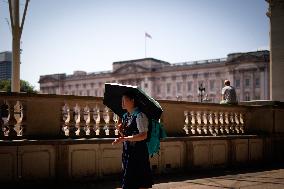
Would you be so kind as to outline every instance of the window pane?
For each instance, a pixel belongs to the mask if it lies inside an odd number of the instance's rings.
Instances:
[[[245,86],[248,87],[250,86],[250,79],[245,79]]]
[[[239,88],[240,86],[240,79],[237,79],[236,82],[236,86],[234,87]]]
[[[212,80],[210,82],[210,90],[213,91],[215,87],[215,82],[216,81]]]
[[[192,81],[188,82],[188,90],[189,92],[192,91],[192,82],[190,82]]]
[[[255,82],[255,86],[258,87],[260,86],[260,79],[258,78],[256,78]]]

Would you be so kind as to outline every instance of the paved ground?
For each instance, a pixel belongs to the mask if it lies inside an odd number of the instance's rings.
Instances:
[[[225,188],[236,189],[240,188],[245,189],[284,189],[284,170],[283,166],[273,166],[275,167],[261,168],[256,168],[233,170],[204,171],[183,173],[168,174],[154,178],[155,184],[152,188],[156,189],[208,189]],[[103,180],[78,182],[44,183],[35,183],[37,182],[21,184],[19,187],[40,188],[48,188],[89,189],[111,189],[120,187],[120,182],[116,177]]]

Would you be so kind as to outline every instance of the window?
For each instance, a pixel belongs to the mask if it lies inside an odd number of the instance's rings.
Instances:
[[[259,88],[260,86],[260,79],[258,78],[256,78],[255,83],[255,87]]]
[[[214,91],[215,87],[215,81],[214,80],[210,80],[210,91]]]
[[[93,88],[94,87],[94,83],[91,83],[91,88]]]
[[[192,90],[192,81],[188,82],[188,92],[191,92]]]
[[[87,96],[90,96],[90,92],[91,91],[87,90]]]
[[[94,96],[97,96],[98,94],[96,89],[94,92]]]
[[[245,96],[245,101],[250,101],[250,97],[249,93],[246,93]]]
[[[144,83],[144,88],[148,88],[148,83]]]
[[[250,86],[250,79],[245,79],[245,86],[248,87]]]
[[[83,88],[86,88],[86,84],[83,84]]]
[[[82,95],[82,91],[79,91],[79,95],[81,96]]]
[[[236,88],[240,88],[240,79],[237,79],[236,82],[235,88],[236,86]]]
[[[182,84],[183,83],[179,82],[177,84],[177,93],[181,93]]]
[[[157,94],[160,94],[161,90],[160,91],[160,86],[158,84],[157,89]]]
[[[167,83],[167,93],[170,93],[171,91],[171,83]]]
[[[255,100],[260,100],[260,96],[259,95],[255,95]]]

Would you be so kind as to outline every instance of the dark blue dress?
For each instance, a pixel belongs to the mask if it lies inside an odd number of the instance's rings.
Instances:
[[[131,142],[127,141],[123,143],[122,165],[123,163],[122,188],[125,189],[151,188],[153,184],[151,171],[150,166],[148,150],[146,140],[141,141]],[[136,120],[136,116],[132,114],[133,118],[129,119],[130,114],[122,119],[123,128],[123,132],[124,136],[129,136],[139,134],[139,129],[138,131]],[[127,123],[131,120],[131,123]]]

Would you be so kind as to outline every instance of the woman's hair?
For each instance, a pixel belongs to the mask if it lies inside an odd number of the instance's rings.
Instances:
[[[135,96],[136,96],[134,91],[130,90],[129,90],[125,92],[124,92],[122,96],[125,96],[132,100],[135,100]]]
[[[124,92],[122,96],[124,96],[128,98],[129,98],[129,99],[134,101],[134,106],[136,107],[137,106],[136,97],[136,93],[133,91],[131,90],[127,90],[129,91]]]

